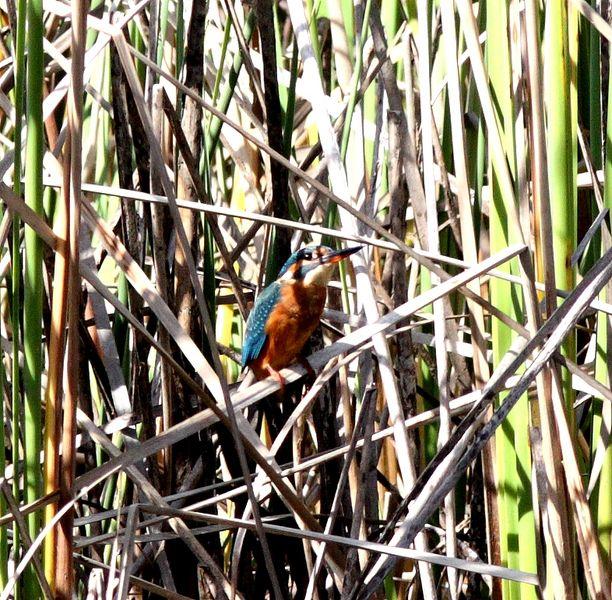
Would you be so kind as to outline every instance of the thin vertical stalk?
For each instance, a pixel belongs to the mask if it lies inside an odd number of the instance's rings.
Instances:
[[[159,66],[162,67],[164,48],[168,28],[169,6],[169,0],[161,0],[161,5],[159,17],[159,34],[157,44],[157,52],[156,61]]]
[[[474,191],[473,213],[471,217],[474,228],[474,237],[479,247],[486,234],[482,228],[483,186],[487,160],[485,154],[485,121],[483,117],[479,98],[474,80],[468,80],[466,93],[465,114],[475,114],[475,120],[471,127],[466,125],[466,155],[474,158],[467,164],[470,186]],[[495,478],[495,437],[483,448],[483,485],[485,492],[486,527],[487,535],[487,548],[490,562],[501,564],[499,525],[499,506]],[[492,597],[498,599],[501,594],[501,580],[493,579]],[[485,357],[486,371],[481,371],[483,386],[485,386],[491,372],[488,361]],[[486,6],[481,3],[479,7],[478,22],[483,25],[486,17]],[[459,71],[460,82],[467,78],[467,69],[464,65]],[[475,353],[475,364],[476,385],[478,385],[478,353]],[[462,243],[464,254],[469,250],[469,242],[462,236]],[[460,191],[459,196],[461,220],[461,195]],[[477,332],[474,328],[472,336]],[[450,114],[456,114],[455,110]],[[492,413],[491,407],[488,413]]]
[[[589,138],[593,167],[596,171],[602,167],[602,128],[601,79],[601,51],[600,47],[601,41],[600,35],[594,26],[588,25],[588,37],[589,47],[588,58],[589,76],[588,80],[589,104],[589,122],[590,138]],[[595,0],[591,4],[596,4]]]
[[[418,73],[422,122],[422,146],[424,182],[427,216],[427,250],[434,253],[439,253],[440,247],[438,224],[437,197],[435,187],[433,148],[433,141],[431,99],[431,83],[429,5],[428,0],[417,0],[417,11],[419,25],[417,38],[419,51],[418,62]],[[435,359],[440,410],[440,420],[437,444],[441,448],[450,436],[451,426],[449,404],[449,368],[446,347],[446,324],[443,300],[433,303],[435,350]],[[455,507],[455,494],[451,492],[444,500],[444,511],[446,538],[446,552],[448,556],[456,556]],[[458,584],[456,569],[447,569],[451,598],[456,598]],[[430,273],[431,286],[439,285],[440,279],[436,274]]]
[[[18,464],[20,455],[21,407],[20,368],[19,359],[21,332],[21,297],[22,291],[20,219],[17,213],[13,213],[12,224],[12,254],[11,289],[12,303],[11,308],[12,338],[11,385],[12,434],[11,441],[13,464]],[[19,0],[17,7],[14,47],[15,65],[15,112],[13,189],[18,197],[21,193],[22,151],[22,122],[24,111],[25,71],[25,50],[26,0]],[[19,557],[20,535],[18,527],[15,523],[13,530],[13,559],[16,563]],[[19,478],[13,477],[13,496],[19,499]],[[21,589],[18,585],[15,590],[15,600],[21,598]]]
[[[287,95],[287,102],[285,108],[285,118],[283,138],[283,152],[284,156],[289,157],[291,152],[296,100],[296,86],[298,73],[299,59],[299,54],[296,40],[294,39],[292,46],[291,71],[290,83]]]
[[[363,197],[364,190],[367,186],[365,178],[364,150],[369,144],[362,136],[360,107],[357,103],[360,84],[362,78],[364,45],[369,24],[372,0],[366,0],[360,32],[355,35],[356,50],[356,60],[353,69],[352,85],[345,115],[340,146],[340,156],[342,161],[363,176],[349,178],[349,188],[351,195],[356,198]],[[331,205],[328,209],[326,216],[326,224],[333,228],[337,225],[338,214],[336,205]],[[341,264],[339,269],[342,281],[345,281],[345,273],[346,265]],[[346,297],[343,297],[343,305],[346,311],[348,306]],[[357,117],[357,123],[353,117]]]
[[[348,93],[353,69],[351,62],[351,53],[349,47],[349,41],[347,35],[347,30],[343,16],[343,4],[347,0],[332,0],[327,2],[329,14],[335,69],[335,74],[340,88],[345,95]],[[351,4],[350,8],[352,13],[353,8]]]
[[[179,209],[180,218],[187,237],[188,248],[184,248],[178,243],[175,249],[174,264],[174,296],[175,308],[182,326],[188,333],[196,338],[200,337],[198,320],[191,308],[195,302],[195,292],[190,283],[189,264],[185,256],[189,251],[196,257],[200,252],[196,241],[198,234],[198,216],[191,210]],[[200,94],[203,80],[203,61],[206,7],[201,4],[193,4],[187,35],[187,48],[185,58],[185,85]],[[202,108],[189,96],[176,102],[183,104],[182,125],[191,151],[197,165],[200,160],[202,144],[202,130],[200,125],[202,118]],[[198,197],[183,158],[179,155],[177,163],[177,176],[176,192],[178,197],[192,199]],[[205,229],[204,234],[205,240],[204,261],[205,265],[204,282],[210,281],[210,265],[207,260],[210,232]],[[214,310],[214,286],[205,285],[204,289],[210,311]],[[155,173],[159,188],[160,175]],[[155,163],[151,160],[154,172]]]
[[[612,504],[610,500],[610,489],[612,489],[612,445],[608,444],[603,463],[598,487],[594,491],[593,503],[596,511],[596,523],[598,536],[603,552],[604,562],[609,563],[612,556]],[[608,388],[612,382],[612,368],[609,360],[612,355],[612,317],[600,311],[598,315],[597,328],[595,369],[595,377]],[[610,116],[612,112],[612,77],[609,77],[609,84],[607,106],[607,130],[606,134],[604,202],[605,206],[612,211],[612,120]],[[610,403],[602,399],[595,411],[593,422],[593,449],[601,438],[605,439],[606,421],[609,428],[612,420]],[[604,229],[601,238],[601,255],[611,246],[610,232]],[[612,283],[608,283],[600,295],[600,299],[612,303]],[[611,434],[608,428],[607,435]]]
[[[518,401],[516,406],[496,434],[496,449],[501,559],[509,568],[523,568],[530,563],[532,572],[536,570],[534,527],[531,499],[529,447],[528,443],[529,407],[526,394]],[[509,35],[509,8],[505,2],[493,0],[487,3],[487,58],[491,89],[496,101],[503,146],[510,169],[516,178],[517,171],[514,133],[515,121],[513,99],[510,93],[512,89],[512,72]],[[521,231],[514,231],[520,224],[510,221],[504,198],[498,170],[492,165],[492,199],[490,211],[490,239],[491,253],[495,253],[522,236]],[[517,288],[505,281],[495,280],[490,283],[491,303],[512,318],[520,322],[522,318],[522,304]],[[497,319],[493,319],[491,327],[493,350],[493,366],[497,366],[509,350],[515,336],[510,328]],[[536,598],[533,588],[505,580],[502,584],[503,596],[508,599]],[[505,270],[514,268],[504,265]]]
[[[283,153],[283,127],[277,75],[277,58],[275,44],[275,31],[273,25],[274,20],[272,4],[271,0],[255,0],[254,9],[257,17],[263,64],[264,95],[265,101],[265,118],[267,129],[268,144],[279,153]],[[277,217],[284,218],[289,218],[289,202],[288,177],[286,169],[274,161],[270,162],[270,174],[272,194],[272,214]],[[272,243],[267,265],[267,284],[276,276],[282,265],[291,253],[291,245],[290,232],[285,228],[273,228],[272,233]]]
[[[49,364],[45,397],[44,464],[44,494],[50,493],[58,488],[59,447],[62,385],[64,358],[64,349],[67,302],[68,269],[67,243],[69,221],[65,205],[61,202],[57,210],[55,231],[58,235],[58,250],[55,256],[55,269],[53,287],[51,327],[49,345]],[[52,591],[55,591],[55,581],[57,528],[52,528],[46,538],[43,549],[45,575]],[[51,521],[57,512],[57,503],[50,503],[44,508],[44,525]],[[64,185],[70,185],[66,176]]]
[[[461,233],[461,240],[464,260],[474,264],[478,261],[477,249],[471,205],[466,154],[466,144],[461,110],[451,109],[450,112],[453,158],[458,189],[458,199]],[[447,62],[448,93],[449,107],[463,107],[459,80],[458,55],[454,10],[452,3],[441,3],[441,16]],[[489,378],[490,372],[486,354],[485,329],[483,310],[479,305],[468,300],[467,304],[470,314],[472,347],[474,354],[474,369],[477,388],[481,388]],[[488,473],[492,468],[492,451],[484,449],[483,456],[484,470]],[[480,292],[478,282],[471,282],[468,286],[476,295]]]
[[[42,359],[42,305],[43,293],[42,270],[42,241],[33,229],[25,227],[24,334],[25,442],[25,457],[24,480],[26,502],[32,502],[40,496],[41,488],[40,454],[41,448],[41,376],[43,368]],[[27,135],[25,181],[25,198],[27,205],[41,216],[43,211],[42,161],[44,150],[44,138],[42,104],[44,70],[43,57],[43,0],[30,0],[27,4],[27,45],[28,49],[27,72]],[[25,574],[25,598],[36,598],[40,591],[33,571],[30,567]],[[33,511],[28,517],[29,536],[34,539],[38,533],[41,515]]]
[[[568,8],[566,2],[551,2],[546,4],[546,30],[544,43],[546,62],[544,82],[544,97],[547,120],[548,161],[553,240],[553,257],[556,286],[560,289],[568,291],[574,288],[575,278],[570,259],[576,244],[576,212],[575,187],[572,186],[574,166],[571,118],[570,84],[571,80],[568,32]],[[571,377],[567,372],[563,381],[564,395],[571,423],[573,393],[571,386]],[[562,347],[563,354],[571,359],[575,358],[575,338],[570,334]]]
[[[172,288],[170,276],[167,264],[169,214],[166,207],[153,205],[151,214],[152,238],[152,255],[155,272],[155,279],[160,295],[166,303],[170,304],[169,292]],[[172,423],[173,396],[172,389],[172,374],[169,366],[162,360],[161,367],[161,387],[160,391],[162,410],[161,430],[164,431],[171,427]],[[151,104],[152,110],[152,120],[155,133],[159,140],[163,137],[163,90],[160,84],[154,84],[152,90]],[[171,446],[162,451],[162,460],[166,493],[170,492],[173,471],[172,462],[172,448]],[[151,170],[151,192],[157,194],[164,194],[153,166]],[[159,342],[165,348],[170,350],[170,339],[167,331],[164,327],[160,327],[158,332]]]
[[[356,63],[354,69],[353,85],[350,91],[350,95],[348,100],[340,147],[341,157],[343,161],[346,159],[353,115],[357,101],[357,95],[360,87],[363,65],[363,53],[367,30],[369,25],[372,0],[366,0],[361,33],[357,38],[358,44],[356,51]]]
[[[342,17],[342,21],[347,39],[347,47],[351,61],[354,62],[354,57],[350,55],[355,45],[355,39],[356,25],[354,11],[355,7],[352,0],[340,0],[340,4]]]
[[[217,107],[221,112],[226,112],[232,99],[235,87],[237,83],[239,74],[243,64],[243,60],[242,53],[238,52],[234,59],[233,65],[228,76],[226,85],[220,97],[220,101]],[[209,156],[213,156],[218,142],[222,124],[221,120],[213,116],[207,129],[204,146]],[[253,34],[256,20],[254,11],[250,11],[246,18],[243,33],[246,42],[249,42]]]
[[[458,55],[455,18],[452,3],[441,3],[441,16],[447,60],[447,69],[449,104],[452,107],[458,107],[462,110],[450,109],[450,115],[455,173],[458,189],[457,193],[459,209],[463,257],[469,264],[475,264],[478,260],[477,248],[471,204],[466,153],[466,143],[462,115],[463,102],[461,94],[458,65]],[[468,307],[472,316],[472,345],[474,349],[474,367],[477,380],[476,383],[479,388],[488,380],[490,372],[486,354],[486,344],[484,340],[484,318],[482,308],[477,304],[468,300]],[[479,284],[472,281],[467,287],[477,294],[480,294]]]
[[[305,8],[314,58],[316,60],[320,76],[323,79],[321,60],[321,50],[319,42],[319,38],[317,24],[318,3],[316,3],[312,0],[305,0]]]
[[[603,553],[603,562],[609,564],[612,554],[612,504],[610,500],[610,489],[612,489],[612,447],[608,442],[602,467],[598,486],[594,492],[595,516],[597,532]],[[596,378],[606,386],[610,388],[610,364],[612,332],[612,323],[610,315],[598,314],[597,333]],[[612,407],[610,403],[602,399],[593,424],[593,450],[610,432],[610,424],[612,420],[610,413]],[[611,290],[611,283],[602,291],[602,299],[607,298],[606,302],[610,302]],[[610,205],[608,197],[608,206]]]
[[[526,134],[524,124],[523,84],[522,35],[522,20],[520,16],[520,2],[513,2],[510,6],[509,34],[511,52],[512,85],[515,123],[513,128],[516,165],[517,197],[523,239],[530,239],[531,227],[530,223],[529,186],[527,179],[527,155]],[[518,524],[519,536],[522,547],[519,556],[518,565],[520,569],[531,572],[537,571],[538,563],[536,536],[540,534],[536,529],[533,492],[535,484],[532,480],[532,470],[531,449],[529,441],[529,434],[531,423],[531,405],[526,395],[515,411],[517,426],[515,433],[516,468],[518,477],[527,492],[519,501],[518,510]]]
[[[285,64],[285,57],[283,51],[283,42],[281,24],[278,11],[278,4],[274,2],[272,7],[273,13],[273,19],[274,41],[277,69],[283,70]],[[283,117],[285,113],[287,104],[287,86],[279,82],[279,87],[278,91]]]
[[[185,36],[184,28],[183,5],[183,0],[176,0],[175,7],[176,14],[178,17],[176,20],[176,39],[175,43],[176,51],[176,70],[175,77],[179,78],[184,62],[184,34]]]
[[[90,142],[96,148],[96,159],[94,179],[97,183],[103,184],[109,182],[113,156],[105,150],[111,146],[111,114],[105,110],[90,96],[86,96],[85,100],[84,115],[88,104],[90,105],[91,117],[97,120],[95,139]],[[104,53],[99,75],[99,80],[96,84],[105,98],[110,98],[111,92],[111,64],[110,51],[108,47]],[[107,213],[109,209],[108,197],[101,195],[98,204],[100,212],[107,218]],[[86,139],[84,123],[84,131],[83,138]],[[88,177],[86,172],[83,177]]]
[[[552,409],[552,370],[544,370],[538,381],[538,404],[542,438],[542,459],[547,478],[546,489],[537,490],[546,509],[542,515],[544,534],[548,550],[546,554],[546,573],[542,580],[544,597],[561,597],[569,599],[574,598],[574,580],[572,567],[569,525],[570,521],[561,468],[561,451],[555,430]],[[539,281],[545,281],[546,292],[545,301],[545,316],[551,314],[556,305],[554,269],[552,265],[552,234],[545,130],[539,53],[540,49],[538,8],[535,0],[527,0],[525,11],[525,26],[527,49],[531,136],[531,160],[536,274]]]
[[[68,304],[67,319],[68,329],[66,349],[66,392],[64,397],[62,451],[60,478],[60,505],[64,506],[72,501],[76,459],[75,445],[76,429],[76,409],[79,392],[79,373],[80,369],[79,346],[80,280],[78,264],[80,258],[79,251],[82,153],[83,97],[83,76],[86,33],[87,0],[75,0],[72,4],[72,24],[71,35],[72,65],[67,107],[70,181],[68,202],[69,226],[68,246],[69,251]],[[69,600],[74,597],[75,579],[73,560],[73,533],[74,511],[70,510],[63,515],[58,533],[56,584],[56,599]]]
[[[0,588],[4,588],[8,580],[8,547],[7,526],[0,526]],[[6,474],[6,450],[5,429],[3,425],[0,429],[0,478],[4,481]],[[5,372],[4,367],[4,362],[0,359],[0,389],[4,389]],[[0,493],[0,514],[5,514],[6,510],[6,501],[4,495]],[[3,398],[0,402],[0,423],[4,423],[5,414],[4,409],[5,404]]]
[[[501,563],[509,567],[515,567],[518,562],[518,547],[511,548],[509,541],[511,536],[518,537],[518,518],[516,493],[511,483],[516,479],[514,443],[514,435],[511,423],[507,422],[496,433],[497,485]],[[502,93],[497,101],[501,114],[500,121],[504,118],[503,126],[505,147],[508,154],[514,155],[513,147],[510,151],[507,145],[512,142],[512,137],[507,134],[507,127],[512,127],[512,106],[507,92],[510,88],[509,55],[507,36],[507,9],[504,2],[499,3],[487,2],[487,40],[496,39],[495,51],[487,44],[487,61],[493,94]],[[493,178],[490,226],[491,253],[497,252],[502,245],[506,244],[508,239],[507,222],[504,218],[501,204],[499,187],[494,173]],[[491,326],[494,368],[498,365],[512,343],[512,332],[497,320],[493,320]],[[499,281],[492,281],[490,287],[491,301],[494,306],[515,317],[517,311],[513,310],[512,289],[510,283]],[[518,598],[519,592],[516,585],[502,581],[503,598]]]

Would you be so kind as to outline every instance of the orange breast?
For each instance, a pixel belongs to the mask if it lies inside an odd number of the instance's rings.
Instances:
[[[306,342],[319,323],[326,299],[326,288],[321,286],[310,286],[306,288],[300,283],[284,284],[281,290],[281,299],[270,315],[266,328],[267,340],[258,358],[250,365],[258,378],[263,378],[269,374],[267,370],[268,366],[277,371],[290,365],[297,358]]]

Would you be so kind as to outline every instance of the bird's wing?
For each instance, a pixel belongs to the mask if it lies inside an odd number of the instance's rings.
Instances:
[[[281,287],[278,282],[274,282],[263,291],[257,299],[247,321],[245,336],[242,352],[242,365],[246,366],[258,357],[265,343],[267,336],[265,329],[268,318],[274,307],[280,298],[281,292]]]

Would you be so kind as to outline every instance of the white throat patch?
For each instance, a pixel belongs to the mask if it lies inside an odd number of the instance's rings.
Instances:
[[[304,278],[303,284],[306,286],[314,285],[319,286],[327,286],[327,285],[331,278],[333,271],[334,264],[322,264],[308,272]]]

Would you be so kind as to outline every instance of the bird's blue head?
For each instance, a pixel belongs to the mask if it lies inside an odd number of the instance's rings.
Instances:
[[[334,265],[362,248],[362,246],[358,246],[336,251],[326,246],[307,246],[293,253],[287,260],[281,269],[278,276],[279,279],[293,281],[299,281],[307,285],[326,285],[329,280]]]

